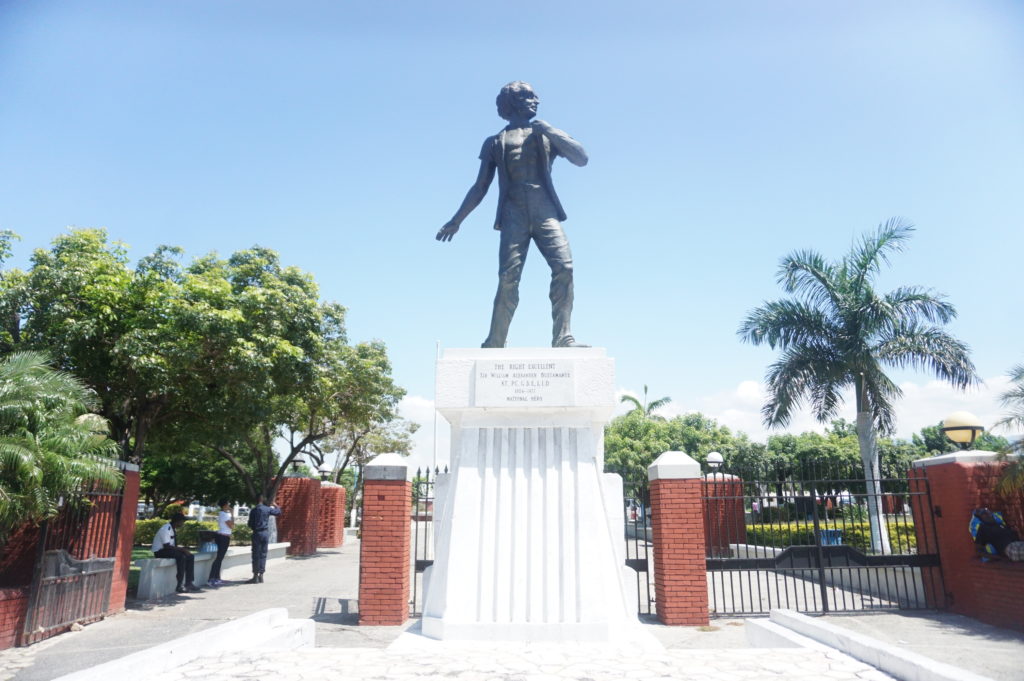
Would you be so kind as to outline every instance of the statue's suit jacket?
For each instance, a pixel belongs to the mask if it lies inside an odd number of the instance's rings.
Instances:
[[[484,142],[480,155],[481,160],[493,163],[497,169],[499,184],[499,191],[496,217],[494,225],[494,230],[501,230],[501,223],[504,205],[507,195],[510,182],[505,162],[505,141],[506,131],[503,130],[497,134],[489,137]],[[560,155],[543,133],[535,129],[525,143],[529,144],[531,139],[536,137],[542,140],[540,157],[541,173],[545,187],[555,208],[560,221],[566,220],[566,215],[554,188],[551,176],[551,170],[555,157]]]

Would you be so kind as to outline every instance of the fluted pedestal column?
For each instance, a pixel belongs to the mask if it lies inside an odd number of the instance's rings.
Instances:
[[[452,425],[451,472],[436,506],[436,559],[425,580],[423,634],[442,639],[611,641],[624,627],[636,625],[636,607],[623,580],[621,479],[603,473],[603,428],[614,407],[614,365],[602,349],[546,349],[449,350],[438,363],[438,409]]]

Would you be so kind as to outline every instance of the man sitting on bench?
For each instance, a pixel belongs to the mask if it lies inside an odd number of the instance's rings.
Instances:
[[[185,516],[179,513],[173,516],[170,521],[161,527],[155,535],[152,545],[154,556],[158,558],[173,558],[176,562],[177,593],[202,591],[194,583],[194,555],[185,548],[176,546],[176,532],[184,524]]]

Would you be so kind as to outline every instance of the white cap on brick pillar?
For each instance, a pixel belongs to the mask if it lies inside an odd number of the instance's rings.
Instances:
[[[688,479],[701,477],[701,471],[700,464],[683,451],[667,451],[660,455],[648,468],[648,478],[650,482],[661,479]]]
[[[364,480],[408,480],[409,469],[405,458],[396,453],[384,453],[374,458],[364,469]]]

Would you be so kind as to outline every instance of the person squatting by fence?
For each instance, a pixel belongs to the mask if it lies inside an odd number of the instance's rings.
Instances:
[[[208,584],[212,586],[219,586],[225,583],[221,578],[221,566],[230,542],[234,526],[234,522],[230,510],[229,499],[223,498],[218,501],[219,510],[218,515],[218,528],[215,538],[217,549],[217,555],[212,564]]]
[[[245,583],[263,583],[269,542],[269,517],[281,515],[281,509],[274,504],[268,506],[263,503],[263,495],[259,494],[257,498],[257,504],[251,509],[248,519],[248,525],[252,530],[252,565],[253,577]]]
[[[184,524],[185,518],[183,514],[178,513],[173,515],[169,522],[162,526],[155,535],[152,545],[152,550],[155,557],[160,558],[173,558],[176,563],[176,593],[202,591],[194,583],[194,555],[185,548],[177,546],[176,541],[177,530]]]

